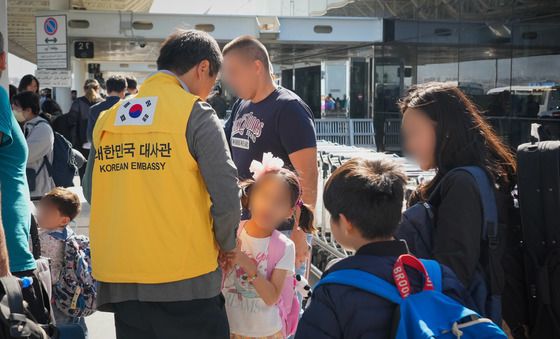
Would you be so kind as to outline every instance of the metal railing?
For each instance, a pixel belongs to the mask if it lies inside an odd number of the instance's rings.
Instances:
[[[365,148],[353,146],[342,145],[328,141],[320,140],[318,143],[318,154],[317,159],[319,168],[318,193],[318,197],[322,196],[324,185],[333,171],[350,159],[356,157],[360,157],[370,159],[389,159],[401,163],[409,179],[409,185],[407,190],[413,190],[419,182],[431,179],[435,173],[431,172],[424,172],[418,168],[418,166],[406,159],[395,154],[378,153],[369,148]],[[316,206],[315,215],[318,231],[314,236],[310,271],[315,277],[320,277],[330,261],[334,259],[347,257],[351,253],[340,246],[332,236],[330,224],[330,216],[328,212],[324,207],[321,199],[319,199]]]
[[[560,119],[556,118],[535,118],[502,116],[498,117],[491,116],[486,118],[498,135],[502,138],[503,142],[515,149],[519,145],[530,141],[531,124],[536,123],[542,126],[541,129],[543,140],[560,140]],[[384,140],[385,150],[393,152],[398,152],[402,151],[401,138],[401,118],[391,118],[384,121]]]
[[[373,123],[372,119],[319,119],[315,120],[315,127],[318,140],[323,140],[343,145],[371,147],[375,147]]]

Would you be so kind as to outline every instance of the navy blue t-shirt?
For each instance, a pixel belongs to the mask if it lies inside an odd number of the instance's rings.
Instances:
[[[293,168],[289,158],[290,154],[306,148],[316,147],[316,137],[312,112],[306,103],[293,92],[279,86],[270,95],[256,104],[246,100],[239,100],[234,104],[231,115],[225,126],[225,134],[230,145],[233,159],[241,179],[247,179],[253,177],[248,168],[253,160],[261,161],[264,153],[269,152],[282,159],[287,167]]]

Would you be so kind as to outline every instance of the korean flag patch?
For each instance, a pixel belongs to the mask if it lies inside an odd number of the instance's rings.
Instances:
[[[158,97],[152,97],[134,98],[124,101],[117,111],[114,124],[116,126],[129,126],[136,125],[143,126],[152,125],[156,109],[157,101]]]

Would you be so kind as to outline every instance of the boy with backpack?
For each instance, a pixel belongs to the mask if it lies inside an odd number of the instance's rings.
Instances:
[[[55,319],[58,325],[67,324],[80,324],[87,334],[87,328],[83,318],[95,312],[96,287],[91,272],[91,262],[89,240],[86,236],[75,234],[67,225],[79,215],[81,204],[78,196],[68,189],[59,187],[54,189],[45,195],[40,201],[38,207],[37,221],[40,228],[39,235],[42,256],[50,258],[52,285],[52,302]]]
[[[355,255],[339,261],[326,271],[314,290],[310,304],[299,323],[296,338],[425,338],[429,337],[448,338],[505,338],[503,332],[489,320],[482,319],[474,312],[461,305],[470,304],[469,295],[451,270],[432,261],[418,259],[408,254],[407,243],[394,239],[393,235],[400,223],[406,177],[396,163],[385,160],[375,161],[356,158],[349,161],[336,170],[326,184],[323,195],[324,205],[331,215],[331,231],[337,242],[347,249],[355,251]]]

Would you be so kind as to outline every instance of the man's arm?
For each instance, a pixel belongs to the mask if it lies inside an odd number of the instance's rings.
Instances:
[[[317,160],[316,137],[312,112],[307,105],[301,101],[293,100],[286,104],[279,116],[277,130],[280,136],[281,142],[284,148],[289,155],[290,161],[294,167],[302,184],[303,190],[302,200],[314,210],[317,198],[317,183],[318,175]],[[298,267],[303,264],[309,255],[309,249],[305,233],[299,229],[296,223],[292,232],[291,237],[296,246],[296,264]]]
[[[9,259],[7,249],[1,215],[0,216],[0,277],[2,277],[10,275],[9,264]],[[0,132],[0,139],[1,141],[3,136]],[[1,201],[1,195],[0,197],[0,203]]]
[[[12,126],[11,123],[12,119],[12,114],[7,93],[1,86],[0,88],[0,146],[7,142],[10,142]],[[1,211],[0,212],[0,277],[10,275],[9,264],[9,259],[2,220]],[[2,198],[0,194],[0,207]]]
[[[309,148],[303,149],[290,154],[289,157],[297,173],[303,188],[303,193],[302,200],[313,209],[315,209],[317,198],[318,172],[317,159],[317,147],[311,147]]]
[[[237,170],[231,158],[228,145],[220,122],[211,106],[204,102],[198,101],[194,106],[188,122],[187,133],[187,141],[190,152],[196,160],[212,201],[211,213],[213,218],[213,230],[217,241],[222,251],[232,251],[236,245],[236,230],[239,224],[241,209]]]

